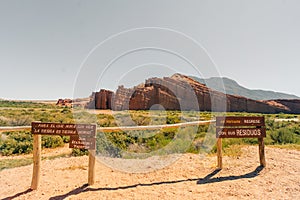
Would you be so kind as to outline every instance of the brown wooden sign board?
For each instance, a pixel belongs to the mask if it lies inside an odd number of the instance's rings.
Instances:
[[[264,128],[217,128],[216,135],[217,138],[257,138],[266,137],[266,129]]]
[[[233,116],[229,116],[223,117],[223,116],[221,117],[216,117],[216,126],[265,126],[265,121],[263,116],[247,116],[243,117]]]
[[[41,135],[63,135],[70,136],[70,141],[69,146],[72,148],[84,148],[89,149],[89,159],[88,180],[88,184],[93,185],[95,181],[95,146],[96,138],[95,140],[96,130],[96,125],[92,124],[69,124],[55,123],[51,123],[31,122],[31,131],[33,135],[33,172],[32,176],[31,189],[36,190],[38,187],[40,178],[41,170]]]
[[[87,137],[83,137],[75,136],[71,135],[70,138],[69,144],[69,148],[75,148],[84,149],[95,150],[96,146],[96,138]]]
[[[222,138],[258,138],[259,152],[259,157],[261,166],[265,167],[266,165],[264,147],[264,143],[263,139],[266,135],[265,120],[263,116],[246,116],[242,117],[236,116],[229,116],[225,117],[223,116],[221,117],[216,117],[216,123],[217,129],[216,127],[217,147],[217,152],[218,168],[222,170]]]
[[[72,124],[52,123],[46,123],[36,122],[32,122],[32,134],[49,135],[67,135],[65,136],[72,135],[85,135],[93,137],[96,135],[96,125],[92,124]]]

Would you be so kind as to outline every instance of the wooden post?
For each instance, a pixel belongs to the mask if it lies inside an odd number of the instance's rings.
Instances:
[[[38,186],[40,178],[41,164],[41,135],[37,134],[33,134],[33,172],[31,185],[31,189],[35,190],[39,187]]]
[[[217,140],[217,153],[218,167],[217,165],[218,169],[222,169],[222,140],[223,139],[219,138]]]
[[[259,148],[259,154],[260,164],[261,166],[266,167],[265,153],[264,146],[264,141],[263,137],[259,137],[261,138],[258,138]]]
[[[95,152],[96,154],[95,150],[89,150],[89,159],[88,174],[88,185],[93,185],[95,181]]]

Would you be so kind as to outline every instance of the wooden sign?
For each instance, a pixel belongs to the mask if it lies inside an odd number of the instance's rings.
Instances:
[[[83,137],[75,136],[71,135],[70,138],[69,144],[69,148],[75,148],[84,149],[95,150],[96,146],[96,138],[92,137]]]
[[[242,117],[229,116],[225,117],[217,117],[216,120],[216,126],[265,126],[265,121],[263,116],[254,117],[250,116]]]
[[[93,185],[95,181],[95,156],[96,152],[95,149],[96,137],[95,139],[96,133],[96,124],[72,124],[54,123],[50,123],[32,122],[31,127],[31,131],[33,135],[33,172],[31,185],[31,189],[36,190],[38,187],[40,178],[41,170],[41,135],[63,135],[70,136],[70,141],[69,146],[72,148],[80,148],[89,149],[89,159],[88,180],[88,184]]]
[[[263,138],[266,137],[265,120],[263,116],[246,116],[242,117],[236,116],[229,116],[223,117],[216,117],[216,137],[218,138],[217,143],[217,150],[218,168],[222,169],[222,138],[258,138],[259,150],[259,154],[260,162],[261,166],[265,167],[266,165],[264,147],[264,143]]]
[[[96,134],[96,125],[92,124],[72,124],[52,123],[46,123],[36,122],[32,122],[32,134],[49,135],[84,135],[95,136]]]
[[[263,116],[254,117],[250,116],[243,117],[233,116],[230,116],[226,117],[216,117],[216,125],[218,128],[216,130],[216,137],[219,138],[255,138],[266,137],[266,129],[264,128],[265,124],[265,121]],[[223,127],[218,127],[219,126],[225,126]]]
[[[217,128],[216,135],[217,138],[255,138],[266,137],[266,129],[264,128]]]

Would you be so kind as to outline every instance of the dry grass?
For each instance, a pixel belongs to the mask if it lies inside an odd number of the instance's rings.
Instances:
[[[242,149],[243,145],[230,145],[230,146],[224,149],[224,155],[231,157],[238,158],[242,155],[243,151],[242,153]]]
[[[268,147],[274,148],[287,149],[292,150],[296,150],[300,151],[300,145],[296,144],[286,144],[282,145],[268,145]]]
[[[77,169],[82,170],[87,170],[87,167],[89,166],[85,165],[73,165],[69,166],[65,168],[59,169],[63,171],[68,170],[79,170]]]

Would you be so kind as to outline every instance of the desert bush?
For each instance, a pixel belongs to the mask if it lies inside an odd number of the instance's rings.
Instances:
[[[83,149],[73,148],[72,150],[72,154],[70,155],[77,157],[77,156],[81,156],[88,155],[88,150],[87,149]]]
[[[144,125],[148,125],[150,122],[150,118],[147,116],[146,116],[139,114],[140,115],[135,115],[132,117],[132,121],[135,122],[135,125],[140,126]]]
[[[55,105],[39,103],[32,102],[13,101],[4,100],[0,100],[0,107],[4,107],[21,108],[54,108],[55,106]]]
[[[4,133],[6,136],[6,138],[0,140],[0,150],[1,154],[6,156],[8,155],[17,154],[28,153],[32,152],[33,146],[32,141],[32,137],[30,133],[28,132],[23,131],[21,132],[17,132],[12,134]]]
[[[23,116],[14,117],[14,118],[9,121],[8,120],[8,125],[11,126],[26,126],[30,125],[33,120],[32,118],[27,115],[23,115]]]
[[[0,110],[0,126],[19,125],[28,125],[33,121],[51,122],[74,123],[74,115],[76,118],[76,122],[85,123],[98,123],[96,124],[103,127],[123,125],[172,124],[187,121],[195,120],[200,117],[205,121],[216,115],[222,115],[218,113],[187,111],[183,112],[177,111],[131,111],[124,113],[119,111],[116,115],[100,114],[95,115],[88,112],[78,110],[78,112],[72,113],[70,108],[64,108],[53,106],[47,106],[36,104],[31,104],[15,102],[12,103],[0,101],[0,107],[6,107]],[[97,152],[107,156],[121,157],[125,151],[140,153],[145,153],[158,150],[167,146],[177,137],[175,144],[174,151],[179,152],[186,148],[186,141],[191,139],[191,133],[195,136],[194,140],[188,148],[187,152],[199,153],[200,151],[209,152],[216,141],[215,134],[215,129],[210,126],[207,125],[203,126],[199,126],[195,133],[194,128],[190,134],[188,129],[183,130],[181,134],[176,135],[176,129],[172,129],[166,128],[159,131],[134,131],[97,134]],[[299,115],[290,115],[282,114],[274,115],[270,114],[265,116],[266,120],[267,137],[265,139],[265,144],[284,144],[289,143],[300,144],[300,129],[299,122],[276,122],[275,118],[299,118]],[[18,139],[17,132],[13,132],[4,135],[7,137],[0,140],[1,154],[7,154],[24,153],[32,151],[30,144]],[[69,142],[69,136],[57,137],[43,136],[43,147],[50,147],[60,146],[64,143]],[[257,138],[246,138],[242,139],[224,139],[223,144],[225,148],[229,147],[236,144],[257,144]],[[258,114],[240,113],[230,113],[230,115],[245,116],[257,115]],[[74,155],[82,155],[81,150],[74,150]],[[32,137],[25,140],[32,142]],[[27,109],[21,106],[29,106]],[[165,149],[171,152],[171,149]]]
[[[69,143],[70,139],[70,136],[61,136],[64,143]]]
[[[44,135],[46,136],[42,136],[42,147],[48,148],[52,148],[59,147],[63,146],[64,144],[62,137],[57,135],[52,136]]]
[[[270,136],[271,136],[271,138],[274,142],[276,144],[285,144],[289,143],[294,144],[299,142],[299,138],[294,132],[287,128],[281,128],[277,130],[272,132]]]
[[[102,155],[102,156],[115,157],[121,157],[121,152],[120,148],[115,145],[117,144],[112,143],[114,140],[112,142],[110,141],[114,138],[112,136],[109,140],[104,133],[100,132],[97,133],[96,146],[96,153]]]
[[[98,114],[97,117],[97,124],[102,127],[107,127],[116,126],[114,118],[112,115],[102,114]],[[116,117],[120,116],[117,113]]]
[[[0,150],[1,154],[6,156],[16,154],[27,154],[32,152],[33,148],[33,139],[32,135],[30,131],[17,131],[15,132],[5,132],[0,139]],[[63,138],[60,136],[42,136],[42,147],[45,148],[53,148],[57,147],[62,146],[64,145]]]
[[[181,121],[181,119],[179,113],[174,111],[168,111],[166,120],[166,124],[173,124],[180,123]]]

